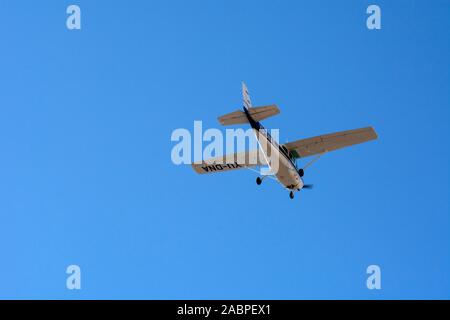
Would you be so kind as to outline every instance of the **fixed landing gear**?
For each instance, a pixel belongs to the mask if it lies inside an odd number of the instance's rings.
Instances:
[[[304,175],[304,169],[299,169],[298,172],[300,177],[303,177]]]
[[[257,185],[261,185],[262,181],[263,180],[259,177],[257,177],[256,181]]]
[[[290,199],[294,199],[294,192],[292,191],[291,190],[289,195]]]

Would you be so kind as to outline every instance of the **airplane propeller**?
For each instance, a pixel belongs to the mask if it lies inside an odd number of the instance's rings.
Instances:
[[[313,186],[315,185],[311,184],[305,184],[302,189],[313,189]]]

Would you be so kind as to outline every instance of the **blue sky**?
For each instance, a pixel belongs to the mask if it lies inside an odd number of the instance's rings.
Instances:
[[[450,298],[449,142],[450,1],[205,1],[39,1],[1,1],[0,6],[0,33],[2,41],[0,65],[0,298],[113,299],[351,299]],[[196,175],[189,166],[174,166],[171,161],[171,131],[178,128],[192,129],[194,120],[202,120],[204,128],[218,127],[216,117],[241,107],[240,82],[246,80],[255,105],[278,103],[282,114],[263,122],[267,128],[280,128],[281,143],[335,131],[374,125],[380,140],[323,156],[305,175],[305,183],[314,183],[315,189],[302,191],[293,202],[274,180],[255,185],[255,173],[247,171],[205,176]],[[82,8],[82,30],[69,32],[66,27],[66,6],[75,3]],[[66,290],[66,266],[77,263],[82,269],[82,291]],[[375,2],[382,10],[382,30],[370,31],[366,28],[366,7]],[[382,267],[382,290],[366,289],[366,268],[373,263]]]

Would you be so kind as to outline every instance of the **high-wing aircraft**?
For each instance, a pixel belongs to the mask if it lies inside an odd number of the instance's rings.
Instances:
[[[253,107],[250,98],[246,84],[242,82],[243,109],[222,116],[217,119],[223,125],[250,124],[258,143],[259,149],[255,150],[230,154],[201,161],[192,164],[193,169],[199,174],[214,173],[258,166],[267,166],[272,170],[272,174],[286,188],[290,191],[290,198],[294,199],[294,192],[303,189],[310,189],[313,185],[305,184],[303,180],[305,169],[325,153],[368,141],[377,139],[377,135],[373,128],[369,127],[333,133],[295,141],[284,144],[277,143],[259,121],[275,115],[280,112],[276,105]],[[296,159],[317,156],[302,168],[298,167]],[[256,183],[260,185],[266,176],[256,178]]]

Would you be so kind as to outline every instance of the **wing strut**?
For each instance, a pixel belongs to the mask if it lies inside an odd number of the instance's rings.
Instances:
[[[318,155],[312,160],[306,164],[303,168],[303,170],[305,170],[314,163],[322,156],[326,153],[327,153],[326,151],[322,153],[321,153]]]
[[[263,181],[266,177],[271,179],[275,181],[279,181],[277,179],[272,176],[274,176],[273,172],[272,174],[268,174],[262,175],[261,181],[262,179]],[[247,167],[245,168],[251,171],[255,172],[259,174],[261,174],[261,170],[260,169],[258,170],[251,167]]]

